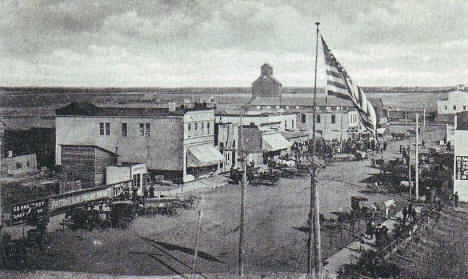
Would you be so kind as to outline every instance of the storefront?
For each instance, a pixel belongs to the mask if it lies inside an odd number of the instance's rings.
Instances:
[[[186,156],[187,160],[187,170],[186,168],[187,175],[191,175],[194,179],[203,177],[204,176],[208,176],[216,172],[219,164],[223,162],[224,158],[222,154],[215,148],[208,144],[203,145],[190,146],[188,147]]]

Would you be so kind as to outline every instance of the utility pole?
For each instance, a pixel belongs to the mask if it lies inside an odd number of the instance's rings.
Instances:
[[[243,118],[244,108],[243,108],[240,115],[240,136],[241,140],[239,143],[239,154],[242,158],[242,162],[243,172],[241,184],[241,193],[240,216],[239,239],[239,258],[238,256],[239,271],[238,269],[240,279],[244,279],[244,230],[245,208],[245,201],[247,178],[247,154],[245,151],[244,141],[245,141],[243,133]]]
[[[425,130],[426,126],[426,109],[424,104],[423,106],[423,127]]]
[[[416,114],[416,144],[415,163],[415,182],[416,186],[415,193],[415,199],[418,200],[419,200],[419,149],[418,145],[419,141],[419,116],[417,112]]]
[[[409,200],[411,200],[412,196],[412,183],[411,166],[411,162],[412,164],[411,157],[411,140],[408,140],[408,150],[407,150],[409,158],[408,161],[408,173],[409,191]],[[408,133],[408,128],[407,117],[405,113],[405,122],[406,136]]]
[[[202,195],[201,200],[200,207],[197,225],[196,241],[195,248],[194,256],[192,264],[192,271],[193,273],[192,278],[196,277],[195,276],[196,270],[196,262],[198,254],[199,239],[201,230],[201,223],[203,215],[203,211],[204,199]]]
[[[316,93],[317,71],[318,44],[319,26],[320,22],[316,22],[316,42],[315,65],[314,87],[313,102],[313,122],[312,145],[312,156],[310,170],[310,204],[308,220],[309,220],[308,249],[308,275],[309,279],[312,279],[312,259],[311,255],[312,245],[312,231],[313,233],[314,268],[314,278],[321,278],[321,240],[320,231],[319,208],[319,200],[315,174],[317,168],[314,161],[316,148],[315,137],[316,115]]]

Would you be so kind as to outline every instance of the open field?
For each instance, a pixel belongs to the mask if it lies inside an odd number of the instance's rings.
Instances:
[[[143,92],[111,92],[107,93],[93,92],[24,92],[20,92],[0,91],[0,115],[54,115],[56,109],[72,102],[92,102],[104,106],[112,105],[141,104],[145,106],[149,106],[174,102],[181,104],[187,99],[193,102],[197,101],[201,102],[213,99],[218,105],[221,108],[228,106],[239,106],[246,103],[250,100],[251,95],[249,90],[244,91],[221,93],[216,92],[203,94],[197,90],[190,92],[177,92],[173,93],[153,91]],[[405,110],[422,109],[424,104],[428,111],[437,109],[437,101],[447,97],[447,93],[443,92],[424,92],[422,93],[368,93],[368,97],[377,97],[382,98],[385,106],[393,106]],[[285,93],[284,96],[295,97],[311,96],[312,89],[308,92],[292,93]]]

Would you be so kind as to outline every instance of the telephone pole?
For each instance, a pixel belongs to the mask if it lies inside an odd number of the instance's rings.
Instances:
[[[238,254],[239,252],[238,259],[239,269],[238,271],[240,279],[244,279],[244,239],[245,205],[245,201],[247,178],[247,155],[244,144],[245,140],[244,141],[243,128],[243,116],[244,108],[243,108],[240,115],[240,137],[241,141],[239,141],[239,151],[242,161],[242,169],[241,192],[240,215],[239,240],[239,249]]]
[[[316,111],[316,93],[317,71],[318,45],[319,26],[320,22],[316,22],[316,42],[315,65],[314,87],[313,98],[313,121],[312,144],[312,154],[310,170],[310,204],[308,220],[309,220],[308,249],[308,277],[312,279],[312,258],[311,254],[312,248],[312,232],[313,234],[314,268],[314,278],[321,278],[321,240],[320,231],[319,208],[319,200],[315,174],[318,167],[314,165],[316,146],[315,141]]]

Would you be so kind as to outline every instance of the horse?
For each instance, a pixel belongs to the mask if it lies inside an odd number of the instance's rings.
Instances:
[[[410,182],[408,181],[403,180],[401,181],[400,182],[400,188],[408,189],[410,185]]]
[[[382,212],[384,208],[385,212],[385,218],[388,219],[388,217],[389,211],[392,206],[396,206],[396,201],[394,199],[390,199],[383,202],[379,205],[378,203],[374,203],[375,207],[380,211]]]

